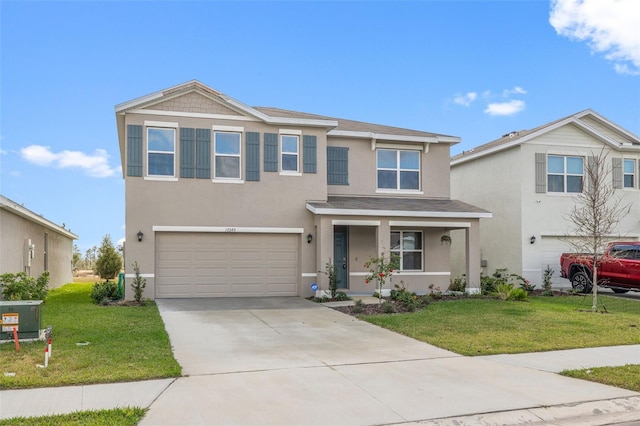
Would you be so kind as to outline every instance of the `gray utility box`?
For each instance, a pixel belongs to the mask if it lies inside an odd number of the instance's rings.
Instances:
[[[42,305],[43,301],[37,300],[35,301],[0,301],[0,340],[14,340],[13,329],[17,328],[19,339],[39,339],[42,321]]]

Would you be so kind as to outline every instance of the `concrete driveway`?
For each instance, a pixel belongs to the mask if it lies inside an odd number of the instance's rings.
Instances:
[[[548,406],[638,396],[634,392],[563,377],[556,374],[479,358],[464,357],[374,326],[326,307],[295,297],[283,298],[199,299],[156,300],[174,349],[175,357],[182,366],[185,377],[176,380],[151,406],[141,425],[371,425],[409,422],[475,414],[522,410],[511,414],[513,422],[541,421]]]

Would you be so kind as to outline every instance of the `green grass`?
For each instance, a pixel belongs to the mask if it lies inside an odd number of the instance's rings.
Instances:
[[[422,341],[460,354],[472,356],[495,354],[534,352],[578,348],[633,344],[640,344],[640,303],[633,300],[600,296],[599,301],[605,305],[609,313],[590,313],[592,296],[530,297],[525,302],[505,301],[490,299],[472,298],[454,301],[445,301],[430,304],[427,309],[415,313],[390,315],[378,315],[362,317],[366,321]]]
[[[21,417],[0,420],[0,426],[38,426],[42,425],[55,426],[72,426],[76,425],[81,426],[132,426],[137,424],[143,417],[147,410],[139,408],[125,408],[121,409],[103,410],[77,412],[64,415],[59,415],[27,418]]]
[[[564,371],[560,374],[570,377],[592,381],[601,383],[634,391],[640,392],[640,365],[628,365],[617,367],[603,367],[579,370],[574,370]]]
[[[90,298],[92,283],[67,284],[50,292],[42,309],[42,326],[53,325],[52,355],[48,368],[37,368],[36,364],[44,364],[44,342],[20,343],[20,351],[16,353],[14,343],[0,344],[0,389],[13,389],[133,381],[181,376],[181,368],[173,357],[168,336],[156,305],[138,306],[96,306]],[[85,346],[78,346],[79,342],[90,342]],[[16,373],[12,378],[3,373]]]

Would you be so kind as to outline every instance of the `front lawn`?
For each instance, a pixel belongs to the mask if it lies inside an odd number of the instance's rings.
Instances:
[[[0,426],[38,426],[42,425],[55,426],[85,426],[89,425],[96,426],[136,426],[143,417],[147,410],[139,408],[120,408],[122,409],[102,410],[76,412],[71,414],[34,417],[23,417],[0,420]]]
[[[46,369],[36,367],[44,362],[45,342],[20,343],[20,351],[16,353],[13,341],[0,345],[0,389],[11,389],[119,382],[175,377],[181,376],[181,368],[173,356],[169,340],[156,305],[152,303],[146,306],[96,306],[90,299],[92,283],[70,284],[50,291],[42,310],[42,326],[53,325],[52,356]]]
[[[555,297],[531,296],[524,302],[474,298],[432,303],[425,309],[414,313],[364,316],[360,318],[369,322],[433,345],[461,354],[472,356],[496,354],[533,352],[592,347],[632,344],[640,344],[640,303],[632,300],[603,296],[599,296],[599,301],[606,306],[608,313],[598,313],[584,312],[591,308],[591,296],[563,296]]]
[[[587,369],[563,371],[561,374],[567,376],[601,383],[630,390],[640,392],[640,365],[627,365],[616,367],[603,367]]]

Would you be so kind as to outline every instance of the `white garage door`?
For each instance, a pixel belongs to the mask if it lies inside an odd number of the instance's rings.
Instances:
[[[555,272],[552,276],[552,283],[554,288],[565,287],[569,287],[570,283],[569,280],[561,278],[560,259],[560,255],[565,252],[570,252],[574,251],[570,244],[555,237],[551,237],[543,236],[541,242],[541,256],[540,269],[543,274],[548,265]]]
[[[156,238],[156,298],[214,297],[297,296],[298,258],[298,244],[299,236],[295,234],[182,233],[157,233]]]

